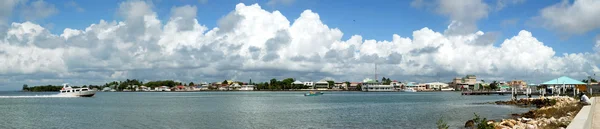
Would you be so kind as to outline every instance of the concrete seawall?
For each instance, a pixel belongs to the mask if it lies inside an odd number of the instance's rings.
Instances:
[[[567,127],[567,129],[600,129],[600,122],[592,122],[595,120],[600,120],[600,107],[596,104],[600,103],[600,99],[597,98],[599,97],[595,97],[591,99],[592,104],[583,107],[571,122]]]

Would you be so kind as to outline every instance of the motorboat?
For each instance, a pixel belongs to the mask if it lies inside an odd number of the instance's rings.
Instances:
[[[314,92],[310,91],[312,92],[306,93],[305,92],[304,96],[317,96],[325,94],[322,92]]]
[[[63,84],[63,88],[60,91],[59,95],[69,96],[82,97],[91,97],[95,95],[96,91],[94,90],[92,90],[86,87],[78,88],[73,88],[67,84]]]
[[[405,88],[407,89],[403,89],[402,92],[418,92],[412,88]]]

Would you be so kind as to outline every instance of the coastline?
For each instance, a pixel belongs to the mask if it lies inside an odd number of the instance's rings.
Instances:
[[[551,97],[529,98],[525,98],[517,100],[501,101],[492,102],[493,104],[500,105],[513,105],[517,106],[526,107],[535,106],[536,108],[524,113],[516,114],[518,113],[512,114],[510,118],[497,121],[493,120],[486,121],[483,123],[498,129],[514,128],[533,129],[542,128],[540,129],[551,128],[566,128],[574,118],[583,106],[575,99],[571,97],[559,96],[549,96]],[[474,127],[478,123],[472,120],[470,120],[465,123],[465,127]]]

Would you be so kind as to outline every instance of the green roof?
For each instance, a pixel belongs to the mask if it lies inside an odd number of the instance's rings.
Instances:
[[[582,82],[565,76],[563,76],[561,77],[556,79],[550,80],[541,84],[545,85],[552,85],[569,84],[586,84]]]

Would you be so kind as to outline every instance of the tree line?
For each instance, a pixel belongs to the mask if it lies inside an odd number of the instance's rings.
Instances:
[[[134,86],[145,86],[150,88],[154,88],[162,86],[174,87],[179,85],[188,86],[193,86],[197,85],[193,82],[185,83],[172,80],[164,80],[144,82],[136,79],[127,79],[123,81],[114,81],[106,83],[103,85],[85,85],[81,86],[81,87],[96,88],[100,90],[106,87],[114,89],[118,91],[129,90],[134,91],[136,87]],[[291,84],[296,80],[292,78],[287,78],[282,80],[278,80],[274,78],[267,82],[263,82],[255,83],[250,79],[248,83],[245,84],[255,85],[255,90],[279,90],[302,89],[306,89],[310,87],[302,84]],[[26,84],[24,84],[22,90],[25,91],[37,92],[54,91],[59,91],[63,86],[57,85],[43,85],[30,87]],[[390,85],[391,79],[383,77],[381,81],[377,80],[379,82]],[[327,81],[331,88],[336,83],[330,80]],[[219,87],[217,87],[210,85],[208,89],[215,90]],[[360,85],[355,89],[348,89],[351,90],[360,90]],[[349,86],[350,86],[350,82],[342,82]],[[226,85],[227,81],[226,80],[221,83]],[[75,88],[79,88],[80,86],[71,86]],[[238,83],[242,83],[244,82],[235,82]]]

